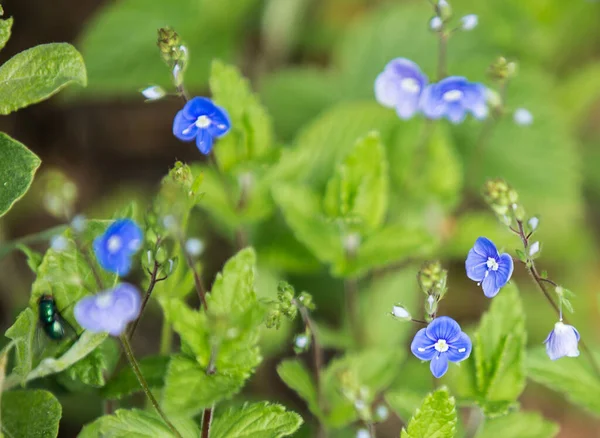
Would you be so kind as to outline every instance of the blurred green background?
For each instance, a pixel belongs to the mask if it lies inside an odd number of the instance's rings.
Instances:
[[[478,197],[479,187],[489,177],[504,177],[518,190],[529,213],[541,215],[542,266],[551,273],[551,277],[576,293],[574,322],[591,344],[600,344],[598,292],[600,209],[600,22],[600,3],[581,0],[490,0],[486,2],[451,1],[456,17],[470,13],[479,14],[479,26],[471,32],[457,33],[449,40],[449,73],[491,85],[484,72],[499,54],[518,61],[520,69],[508,92],[509,108],[525,107],[535,116],[532,127],[516,126],[510,112],[493,133],[476,179],[465,174],[481,124],[471,120],[456,128],[441,122],[439,138],[429,149],[425,174],[417,182],[423,189],[407,197],[411,165],[405,148],[415,143],[423,121],[401,122],[392,111],[380,108],[373,100],[373,80],[391,58],[402,56],[415,60],[430,77],[434,77],[438,42],[426,25],[433,14],[428,1],[369,0],[126,0],[97,2],[74,0],[4,0],[5,15],[16,18],[12,38],[0,56],[2,61],[35,44],[54,41],[70,41],[82,52],[88,69],[89,86],[82,90],[71,89],[47,102],[0,119],[0,129],[27,145],[43,159],[43,169],[60,168],[76,182],[80,192],[79,209],[91,217],[110,217],[115,209],[134,198],[143,206],[176,158],[189,163],[202,158],[192,145],[179,143],[171,133],[172,118],[182,104],[175,98],[145,105],[138,90],[154,83],[168,87],[171,80],[155,46],[157,27],[174,26],[192,52],[185,85],[194,94],[206,94],[211,60],[217,58],[237,64],[251,81],[273,118],[278,142],[287,146],[311,143],[312,183],[318,187],[333,168],[335,151],[328,154],[328,144],[353,141],[373,128],[379,130],[388,149],[391,177],[397,190],[391,204],[392,215],[426,222],[441,242],[439,255],[450,269],[450,292],[441,310],[466,325],[477,321],[489,302],[464,274],[464,258],[477,236],[485,235],[511,251],[519,242],[502,229]],[[342,284],[315,261],[300,257],[285,260],[277,250],[274,236],[257,230],[253,240],[265,265],[261,281],[274,286],[282,275],[314,294],[319,306],[315,319],[333,328],[341,324]],[[282,358],[292,354],[289,327],[265,341],[265,361],[246,389],[244,397],[279,400],[305,414],[303,405],[279,379],[273,368]],[[560,437],[600,436],[600,423],[562,402],[559,396],[530,384],[521,399],[525,409],[538,410],[561,425]],[[31,276],[22,255],[16,253],[0,261],[0,325],[4,330],[28,301]],[[0,222],[0,238],[8,241],[58,224],[41,209],[35,189]],[[555,318],[520,266],[513,275],[525,299],[530,344],[542,343]],[[55,382],[44,382],[59,394],[64,409],[60,436],[74,436],[81,425],[100,413],[100,404],[86,394],[86,404]],[[207,241],[206,262],[209,279],[235,250],[211,219],[200,211],[192,228]],[[379,296],[371,282],[364,282],[361,293],[365,309],[385,309],[397,299],[388,292]],[[137,342],[140,353],[158,351],[158,333],[151,317],[144,317]],[[399,296],[418,298],[413,265],[393,277]],[[379,428],[380,436],[396,436],[400,421],[393,418]]]

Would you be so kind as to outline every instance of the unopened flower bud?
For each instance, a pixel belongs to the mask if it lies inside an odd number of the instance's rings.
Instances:
[[[203,252],[204,248],[204,244],[200,239],[196,238],[189,238],[185,243],[185,251],[190,255],[193,257],[198,257]]]
[[[529,248],[529,256],[532,257],[539,253],[540,249],[540,243],[539,241],[535,241]]]
[[[527,109],[523,108],[520,108],[516,109],[513,115],[513,119],[516,124],[522,126],[528,126],[532,124],[533,122],[533,115]]]
[[[147,101],[153,101],[158,100],[162,98],[167,94],[165,90],[161,87],[156,85],[152,86],[150,86],[140,91],[143,96],[145,97]]]
[[[449,20],[452,16],[452,9],[447,0],[439,0],[437,4],[437,12],[440,18],[444,21],[445,21]]]
[[[412,319],[411,315],[404,306],[400,305],[401,304],[396,304],[395,306],[394,304],[392,311],[392,315],[396,318],[402,320],[409,321]]]
[[[536,231],[539,225],[539,218],[535,217],[531,217],[528,222],[529,229],[531,232]]]
[[[474,29],[477,26],[478,22],[478,16],[474,14],[468,14],[470,15],[463,16],[461,19],[461,29],[465,31],[469,31]]]
[[[435,16],[430,20],[429,25],[430,30],[434,31],[438,31],[442,29],[443,25],[443,21],[442,20],[439,16]]]

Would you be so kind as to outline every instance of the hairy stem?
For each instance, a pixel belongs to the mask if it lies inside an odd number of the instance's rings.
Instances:
[[[154,264],[153,269],[150,273],[150,277],[149,284],[146,291],[141,307],[140,313],[131,326],[127,337],[131,340],[134,334],[141,319],[143,313],[148,303],[155,285],[160,281],[165,279],[158,279],[157,277],[160,266],[155,260]]]
[[[206,298],[206,290],[203,284],[202,279],[191,256],[185,249],[185,245],[182,240],[181,245],[186,261],[189,268],[193,273],[195,288],[201,303],[204,308],[208,309]]]
[[[536,268],[534,260],[530,258],[526,264],[528,271],[544,296],[561,320],[568,324],[570,324],[567,318],[563,316],[560,307],[555,302],[551,295],[546,288],[546,283],[552,284],[555,288],[558,284],[551,280],[542,278]],[[583,339],[578,340],[581,347],[588,359],[597,376],[600,377],[600,366],[593,355],[593,354]],[[526,254],[528,253],[530,234],[526,234],[524,229],[523,222],[517,219],[518,230],[514,230],[521,240]]]
[[[210,430],[213,414],[214,408],[214,404],[213,406],[204,410],[202,419],[202,423],[201,438],[209,438],[210,434]]]
[[[121,334],[120,339],[125,353],[134,373],[136,376],[144,392],[158,414],[176,437],[182,438],[181,435],[165,414],[152,393],[141,371],[133,353],[126,334]]]

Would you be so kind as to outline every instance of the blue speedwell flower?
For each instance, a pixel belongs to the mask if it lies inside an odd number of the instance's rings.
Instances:
[[[179,111],[175,117],[173,124],[173,133],[180,140],[188,142],[196,140],[196,144],[201,153],[208,155],[212,149],[214,140],[223,136],[230,130],[231,124],[229,117],[226,110],[214,104],[210,99],[202,97],[194,97],[186,103],[183,109]]]
[[[413,340],[411,346],[412,353],[418,358],[425,361],[430,361],[430,369],[435,378],[440,378],[448,371],[448,361],[455,362],[459,362],[468,358],[472,349],[472,344],[470,339],[461,329],[458,323],[451,318],[443,316],[435,319],[425,328],[418,331]]]
[[[504,285],[505,286],[511,277],[513,270],[513,261],[510,255],[505,253],[500,254],[493,242],[484,237],[479,237],[476,241],[474,246],[469,252],[465,264],[467,276],[472,280],[477,282],[482,286],[484,294],[489,298],[494,297]]]
[[[411,118],[419,109],[419,102],[421,94],[428,82],[427,78],[421,71],[417,64],[405,58],[396,58],[388,63],[383,71],[377,78],[375,84],[375,93],[377,101],[386,107],[395,108],[400,118],[405,119]]]
[[[476,119],[484,119],[488,114],[488,109],[486,103],[486,89],[483,85],[476,83],[472,83],[463,77],[451,76],[426,87],[421,97],[420,104],[422,110],[426,117],[433,119],[444,117],[456,124],[461,122],[465,119],[467,112],[471,112]]]
[[[573,326],[565,324],[560,321],[555,324],[554,328],[550,333],[544,342],[546,345],[546,352],[551,360],[556,360],[564,356],[573,357],[579,356],[578,343],[580,336],[577,330]]]
[[[107,332],[111,335],[118,336],[124,331],[128,323],[136,319],[140,313],[141,305],[140,292],[132,285],[125,283],[118,285],[113,289],[102,292],[96,295],[85,297],[76,303],[74,310],[74,315],[79,325],[85,329],[95,333],[103,332]]]
[[[142,232],[135,222],[130,219],[121,219],[116,221],[107,228],[105,232],[94,240],[94,251],[99,264],[106,270],[121,275],[125,275],[129,272],[131,265],[131,258],[140,248],[142,244]]]

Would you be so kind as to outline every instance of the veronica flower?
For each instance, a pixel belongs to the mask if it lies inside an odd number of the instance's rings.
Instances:
[[[473,248],[469,252],[465,264],[467,276],[472,280],[477,282],[482,286],[484,294],[489,298],[494,297],[504,285],[505,286],[511,277],[513,270],[513,261],[510,255],[505,253],[500,254],[493,242],[484,237],[479,237],[476,241]]]
[[[463,77],[452,76],[441,80],[437,83],[427,86],[421,95],[420,106],[425,116],[431,119],[436,119],[444,117],[456,124],[462,122],[469,111],[476,119],[484,119],[488,114],[488,109],[486,103],[486,89],[482,84],[469,82]]]
[[[422,329],[417,332],[411,344],[411,351],[418,358],[424,361],[430,361],[430,369],[435,378],[440,378],[448,371],[448,362],[459,362],[468,358],[472,349],[472,344],[470,338],[461,329],[458,323],[451,318],[443,316],[434,319],[427,327]]]
[[[571,357],[575,357],[579,356],[578,343],[580,336],[577,330],[573,326],[565,324],[560,321],[555,324],[554,328],[550,333],[544,342],[546,345],[546,352],[551,360],[556,360],[564,356]]]
[[[173,133],[178,139],[188,142],[196,140],[196,144],[201,153],[208,155],[212,149],[214,140],[223,136],[230,130],[231,124],[229,117],[226,110],[214,104],[210,99],[202,97],[194,97],[186,103],[183,109],[178,112],[174,119],[173,126]]]
[[[106,332],[114,336],[119,336],[125,329],[128,323],[136,319],[140,313],[141,305],[141,301],[140,294],[135,287],[126,283],[118,285],[113,289],[102,292],[96,295],[85,297],[78,301],[74,308],[74,315],[79,325],[85,329],[95,333]]]
[[[375,95],[378,102],[386,107],[395,108],[400,118],[405,119],[411,118],[419,109],[419,102],[421,94],[428,81],[426,75],[422,73],[417,64],[405,58],[396,58],[388,63],[383,71],[377,78],[375,82]]]
[[[135,222],[130,219],[122,219],[116,221],[107,228],[105,232],[94,240],[94,251],[99,264],[106,270],[121,275],[125,275],[129,272],[131,265],[131,257],[140,249],[142,242],[142,232]]]

